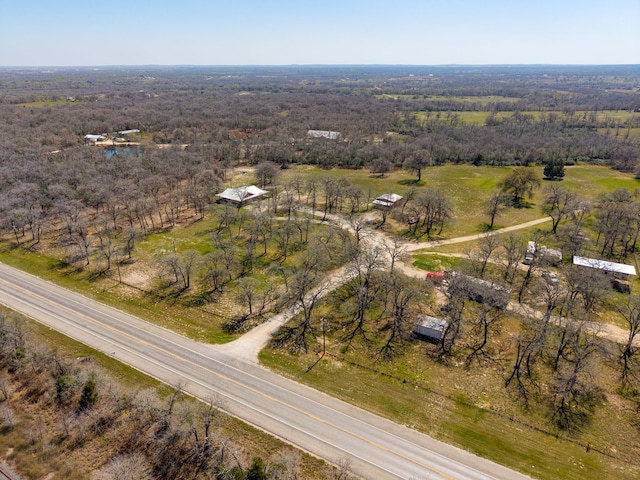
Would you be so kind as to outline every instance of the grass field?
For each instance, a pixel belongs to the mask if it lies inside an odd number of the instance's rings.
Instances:
[[[615,407],[603,407],[588,428],[570,434],[556,431],[539,409],[526,410],[503,388],[502,378],[496,369],[472,370],[466,372],[460,367],[445,367],[425,357],[423,345],[413,344],[395,361],[385,362],[359,351],[346,354],[334,352],[308,373],[306,368],[317,360],[315,355],[297,357],[269,350],[262,351],[260,361],[274,371],[400,423],[540,479],[600,480],[605,479],[635,479],[640,473],[640,466],[633,456],[639,452],[638,431],[630,427],[632,412],[624,412]],[[585,447],[588,441],[592,447],[588,453]],[[607,421],[614,415],[617,421]]]
[[[509,174],[513,167],[503,167],[444,164],[446,165],[424,168],[422,178],[424,184],[416,189],[437,188],[442,190],[454,204],[455,221],[443,231],[442,238],[450,238],[478,233],[486,231],[488,219],[483,212],[483,203],[490,195],[500,180]],[[311,167],[299,166],[285,171],[282,179],[283,183],[297,174],[304,178],[329,176],[348,179],[351,183],[361,186],[365,192],[371,192],[370,198],[389,192],[405,195],[411,187],[409,183],[417,178],[404,170],[400,169],[380,177],[372,175],[366,170],[343,170],[339,169],[323,170]],[[588,165],[566,166],[566,174],[561,184],[588,200],[592,200],[602,193],[619,188],[626,188],[632,191],[636,188],[640,188],[640,181],[635,179],[632,174],[620,172],[607,167]],[[543,181],[541,188],[536,191],[529,208],[510,208],[502,215],[496,219],[497,226],[506,227],[533,220],[542,216],[539,206],[542,199],[544,186],[549,183]],[[534,166],[536,170],[542,179],[543,166]]]
[[[460,121],[472,125],[485,125],[487,117],[493,112],[487,111],[457,111],[453,112],[444,112],[436,113],[414,112],[420,119],[438,119],[443,121],[447,120],[454,115]],[[622,124],[630,120],[640,118],[640,113],[628,111],[607,111],[591,112],[579,111],[574,113],[574,118],[580,118],[586,115],[595,115],[596,122],[618,122]],[[522,111],[521,114],[530,116],[537,119],[549,113],[545,111]],[[496,118],[500,119],[509,118],[514,112],[496,112]],[[553,112],[561,118],[567,115],[562,112]],[[626,129],[621,127],[620,131],[622,136],[626,133]]]

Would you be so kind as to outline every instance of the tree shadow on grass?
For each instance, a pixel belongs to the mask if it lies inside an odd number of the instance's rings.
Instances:
[[[512,205],[513,208],[522,209],[530,209],[534,207],[535,203],[527,201],[528,200],[520,200],[517,202],[513,202]]]
[[[404,180],[399,180],[397,183],[401,185],[408,186],[423,186],[427,183],[426,182],[422,180],[412,179],[402,179]]]
[[[492,228],[488,223],[482,223],[478,225],[477,231],[480,233],[486,233],[495,231],[504,228],[504,226],[502,225],[494,224]]]

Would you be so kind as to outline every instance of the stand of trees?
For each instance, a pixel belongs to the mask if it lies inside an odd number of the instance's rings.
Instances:
[[[22,446],[13,459],[19,469],[34,477],[55,472],[68,478],[84,478],[89,475],[97,480],[108,480],[128,478],[137,480],[224,479],[232,480],[259,479],[267,480],[304,478],[347,478],[348,470],[315,464],[316,472],[306,466],[299,452],[287,447],[266,456],[265,451],[272,451],[272,445],[248,449],[229,418],[219,410],[219,401],[213,398],[203,402],[185,397],[178,388],[163,398],[152,388],[127,389],[104,371],[90,358],[77,359],[61,355],[40,343],[20,317],[0,315],[0,424],[4,435],[10,435]]]

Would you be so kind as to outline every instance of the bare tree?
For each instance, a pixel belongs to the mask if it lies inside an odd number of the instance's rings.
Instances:
[[[327,266],[326,258],[318,251],[319,246],[312,244],[309,249],[302,254],[299,264],[290,268],[291,272],[288,277],[288,289],[281,299],[282,304],[301,311],[303,317],[299,320],[293,319],[293,325],[286,325],[274,336],[273,341],[276,346],[283,346],[288,345],[294,351],[307,353],[309,337],[313,334],[312,316],[320,300],[324,295],[328,287],[324,284],[317,285]]]
[[[492,256],[500,246],[500,241],[497,235],[493,234],[483,236],[479,239],[477,248],[471,251],[470,254],[472,260],[476,260],[480,265],[479,273],[480,278],[484,278],[487,265]]]
[[[556,233],[558,226],[562,220],[568,217],[579,206],[579,200],[577,195],[558,184],[553,184],[548,186],[544,190],[544,199],[541,208],[542,212],[552,218],[552,233]]]
[[[507,207],[509,203],[509,198],[504,192],[500,191],[494,191],[489,198],[485,201],[485,213],[490,217],[489,229],[492,229],[494,225],[495,219],[502,214]]]
[[[258,294],[256,290],[258,286],[258,282],[256,279],[249,277],[244,277],[239,279],[237,284],[238,288],[238,293],[236,297],[239,302],[247,305],[248,309],[248,314],[245,316],[250,316],[253,312],[253,306],[257,298]]]
[[[504,192],[511,195],[512,201],[514,205],[520,204],[524,198],[531,197],[536,188],[540,187],[541,181],[533,169],[526,167],[516,167],[510,174],[499,182],[498,183],[498,187]]]
[[[572,322],[568,336],[568,340],[561,357],[563,360],[556,370],[552,384],[554,413],[553,419],[561,429],[569,429],[580,424],[588,417],[595,405],[596,395],[599,390],[594,371],[594,354],[600,349],[599,337],[591,332],[587,332],[582,324],[578,322]]]
[[[370,249],[366,248],[359,251],[351,266],[354,278],[348,285],[351,295],[351,299],[343,305],[344,310],[348,313],[349,317],[345,324],[346,333],[343,338],[347,343],[347,347],[351,346],[356,337],[361,337],[366,340],[367,336],[365,324],[367,310],[375,299],[380,286],[375,277],[375,272],[384,265],[384,260],[382,252],[379,248],[375,247]]]
[[[621,378],[624,386],[631,386],[631,380],[635,378],[635,374],[632,367],[632,360],[637,350],[635,343],[636,337],[640,331],[640,298],[634,297],[626,300],[616,307],[628,328],[628,334],[626,342],[621,347],[621,352],[619,358],[622,364]]]
[[[416,150],[410,153],[403,163],[403,167],[409,170],[417,175],[417,181],[420,182],[422,177],[422,170],[427,167],[433,164],[429,151],[425,149],[419,149],[421,150]]]
[[[438,234],[442,232],[445,224],[453,218],[453,206],[451,202],[440,190],[427,188],[416,198],[417,210],[421,216],[422,220],[421,226],[424,227],[424,234],[429,236],[435,228],[438,228]]]
[[[257,165],[255,169],[255,176],[258,184],[262,187],[273,184],[278,178],[280,173],[280,169],[278,165],[272,162],[266,161]]]
[[[499,322],[504,318],[504,310],[500,308],[495,307],[493,302],[489,299],[487,299],[479,306],[479,310],[472,318],[469,330],[467,347],[470,351],[467,355],[465,362],[465,366],[468,370],[474,360],[485,359],[491,359],[492,353],[489,348],[489,344],[490,336],[499,329]]]
[[[382,356],[387,358],[393,356],[396,351],[397,345],[403,340],[407,333],[407,326],[412,316],[416,314],[414,308],[414,302],[421,293],[413,281],[404,275],[392,271],[390,275],[385,279],[383,287],[386,291],[386,297],[390,298],[389,307],[386,309],[388,313],[388,321],[381,327],[389,332],[386,342],[381,348],[380,352]]]
[[[518,234],[510,231],[507,235],[502,238],[502,245],[504,252],[503,260],[505,269],[503,277],[506,282],[513,285],[518,266],[524,257],[526,248],[526,243],[523,237]]]

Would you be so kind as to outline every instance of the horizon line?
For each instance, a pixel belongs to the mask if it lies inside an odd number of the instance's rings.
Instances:
[[[262,67],[266,68],[281,67],[428,67],[437,68],[460,67],[616,67],[640,66],[640,63],[457,63],[435,64],[387,63],[300,63],[266,64],[178,64],[113,64],[91,65],[0,65],[1,69],[13,69],[24,68],[28,69],[41,68],[117,68],[130,67],[134,68],[147,67],[164,68],[207,67],[235,67]]]

